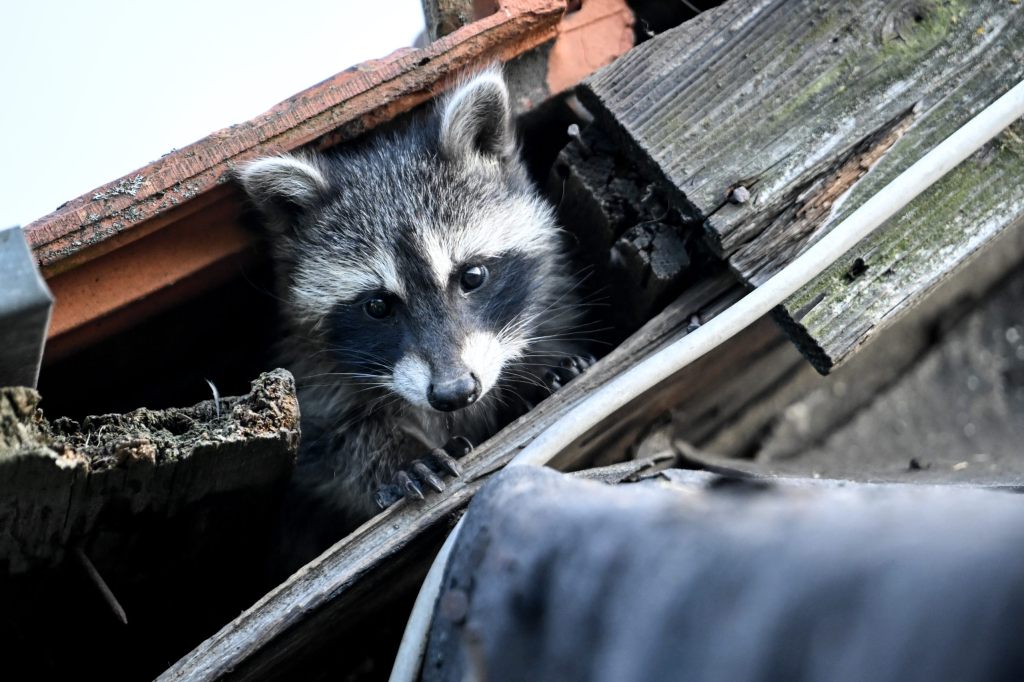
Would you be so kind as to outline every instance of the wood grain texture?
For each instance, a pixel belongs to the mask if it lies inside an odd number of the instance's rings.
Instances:
[[[1024,76],[1024,7],[1004,1],[913,0],[821,3],[808,0],[734,0],[648,42],[585,82],[580,95],[602,122],[620,135],[654,174],[675,189],[677,200],[704,222],[709,243],[750,286],[760,284],[833,227],[879,189]],[[1024,147],[1019,123],[921,197],[845,260],[785,304],[780,314],[822,373],[843,362],[864,340],[918,302],[933,286],[1024,213],[1024,186],[1017,180],[1024,171]],[[751,198],[740,205],[728,202],[731,189],[747,187]]]
[[[554,424],[592,391],[665,344],[685,335],[693,317],[704,321],[732,303],[739,292],[731,276],[719,276],[688,292],[624,343],[555,395],[484,443],[463,461],[464,476],[451,482],[443,496],[430,496],[422,503],[401,502],[379,514],[321,555],[166,671],[159,680],[288,679],[289,661],[327,646],[339,647],[338,632],[357,624],[363,615],[381,607],[398,586],[422,577],[422,559],[440,539],[440,531],[450,525],[487,478],[502,467],[541,431]],[[608,422],[621,422],[615,434],[646,426],[652,414],[649,400],[630,405]],[[606,440],[589,437],[561,457],[556,466],[565,470],[580,467]],[[693,386],[708,386],[724,364],[712,354],[693,367],[689,379]]]

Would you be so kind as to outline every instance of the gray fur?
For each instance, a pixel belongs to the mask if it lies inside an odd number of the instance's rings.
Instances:
[[[241,169],[239,179],[264,219],[271,240],[287,331],[283,358],[298,380],[304,439],[295,478],[295,495],[354,524],[375,513],[374,492],[417,458],[459,434],[478,444],[500,426],[503,407],[531,390],[549,368],[578,350],[571,338],[578,309],[553,212],[532,187],[515,147],[507,89],[498,71],[490,69],[457,88],[436,111],[328,155],[260,159]],[[436,412],[420,397],[425,383],[471,369],[485,390],[479,401],[455,412]],[[470,265],[486,263],[489,275],[478,291],[464,292],[459,275]],[[365,302],[381,294],[394,303],[392,317],[382,321],[369,319]],[[516,351],[500,366],[493,359],[498,351]]]

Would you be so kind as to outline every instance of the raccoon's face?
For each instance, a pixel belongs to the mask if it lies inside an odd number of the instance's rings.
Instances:
[[[239,173],[242,184],[269,221],[278,260],[287,272],[284,295],[295,330],[319,340],[343,379],[390,390],[412,405],[442,411],[458,410],[480,400],[527,350],[554,295],[550,274],[560,266],[552,212],[531,187],[516,153],[506,86],[497,71],[487,71],[460,87],[447,100],[435,121],[333,156],[268,158],[251,163]]]

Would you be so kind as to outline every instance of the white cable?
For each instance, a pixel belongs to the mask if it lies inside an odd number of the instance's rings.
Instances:
[[[952,169],[1024,114],[1024,84],[1024,80],[990,105],[879,191],[814,245],[759,287],[699,328],[652,355],[597,389],[536,437],[507,466],[544,465],[609,415],[712,350],[769,312],[829,267],[868,235]],[[416,678],[424,652],[434,606],[439,595],[445,566],[461,525],[461,519],[442,547],[429,571],[414,605],[390,678],[390,682],[410,682]]]

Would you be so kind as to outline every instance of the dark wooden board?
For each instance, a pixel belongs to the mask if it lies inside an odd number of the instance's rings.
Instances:
[[[960,3],[947,0],[916,0],[822,3],[809,0],[733,0],[645,43],[585,82],[580,95],[603,125],[616,133],[650,171],[675,191],[676,199],[704,222],[709,243],[749,285],[758,286],[902,171],[1024,76],[1024,7],[1001,0]],[[1024,213],[1024,135],[1020,123],[959,167],[828,272],[785,303],[780,313],[819,371],[826,372],[846,360],[867,337],[896,318]],[[738,205],[727,200],[737,186],[749,189],[750,199]]]

